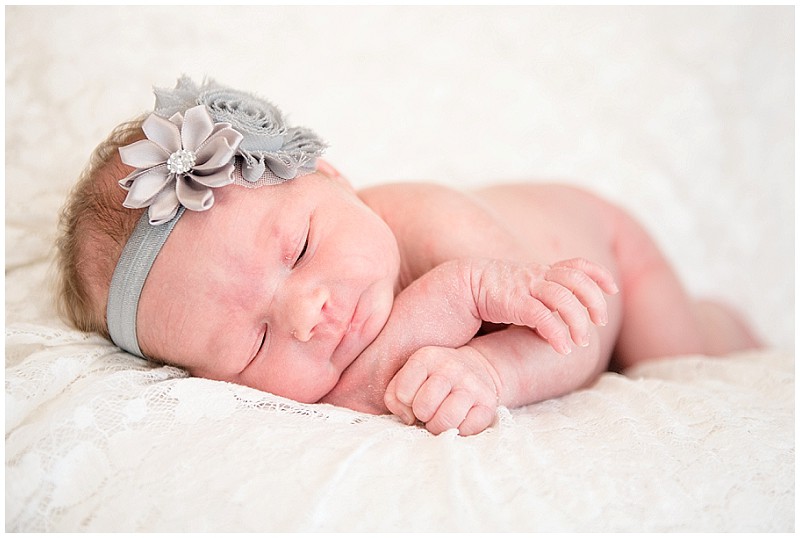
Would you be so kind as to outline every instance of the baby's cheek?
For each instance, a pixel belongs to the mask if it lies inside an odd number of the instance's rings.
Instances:
[[[238,381],[241,384],[303,403],[316,403],[336,385],[339,377],[338,372],[333,371],[329,363],[313,364],[308,357],[289,357],[285,355],[280,359],[267,361],[268,364],[241,377]]]

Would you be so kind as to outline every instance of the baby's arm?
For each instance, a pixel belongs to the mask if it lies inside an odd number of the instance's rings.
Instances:
[[[477,337],[464,346],[456,349],[434,346],[423,348],[413,354],[391,381],[386,391],[385,402],[388,408],[407,423],[412,424],[419,419],[430,432],[437,434],[456,427],[462,435],[473,435],[491,425],[498,405],[516,407],[564,395],[580,388],[595,377],[605,366],[599,335],[605,327],[593,327],[590,332],[589,345],[577,348],[567,356],[560,355],[534,332],[524,327],[511,327],[504,330]]]
[[[457,427],[462,435],[478,433],[490,425],[494,418],[497,405],[515,407],[562,395],[578,389],[595,376],[606,365],[600,359],[608,354],[602,347],[599,331],[603,328],[586,326],[586,332],[573,332],[573,340],[581,345],[565,356],[558,352],[558,347],[525,327],[512,327],[473,339],[467,344],[456,349],[437,346],[425,347],[412,354],[386,388],[385,402],[389,410],[410,424],[418,420],[424,423],[429,431],[437,433]],[[573,288],[577,298],[587,291],[601,296],[582,299],[595,325],[606,325],[605,302],[597,287]],[[595,266],[590,266],[590,273],[605,292],[614,294],[617,290],[609,273]],[[589,262],[572,260],[569,264],[580,266]],[[567,320],[573,314],[559,311],[560,316]],[[494,289],[494,283],[490,283],[487,289]]]
[[[605,303],[601,290],[615,292],[612,276],[602,268],[585,260],[569,260],[549,266],[482,259],[478,260],[456,260],[439,265],[415,281],[397,296],[390,318],[379,336],[345,372],[336,387],[320,401],[374,413],[384,413],[387,409],[384,402],[385,390],[390,380],[412,354],[427,346],[458,348],[472,339],[484,321],[521,325],[533,328],[560,353],[568,353],[571,349],[569,339],[580,345],[587,343],[590,322],[604,324],[606,315]]]

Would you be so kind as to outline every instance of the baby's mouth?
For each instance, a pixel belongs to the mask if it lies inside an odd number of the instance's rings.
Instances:
[[[349,319],[345,325],[337,347],[341,346],[344,341],[347,337],[352,332],[354,323],[358,309],[359,303],[357,302],[355,307]]]
[[[337,343],[331,355],[331,360],[336,360],[337,363],[343,363],[342,366],[346,368],[358,355],[357,353],[352,357],[343,357],[342,353],[349,355],[348,350],[351,346],[349,337],[360,329],[358,317],[359,309],[361,302],[360,296],[349,318],[342,326],[342,330]]]

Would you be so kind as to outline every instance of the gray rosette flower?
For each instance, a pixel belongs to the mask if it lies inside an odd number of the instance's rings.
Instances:
[[[148,207],[149,224],[160,225],[172,219],[181,205],[191,211],[205,211],[214,204],[213,189],[233,183],[234,157],[243,137],[227,123],[214,122],[204,106],[195,106],[185,111],[184,115],[177,113],[166,119],[152,113],[141,125],[146,138],[119,149],[122,162],[137,169],[118,183],[129,192],[123,204],[126,208],[139,208]]]
[[[316,159],[324,152],[325,144],[313,131],[305,128],[288,126],[280,110],[268,101],[247,93],[227,88],[210,81],[199,87],[187,77],[181,77],[173,89],[155,89],[156,100],[155,113],[167,117],[196,105],[204,105],[214,121],[228,123],[244,137],[237,153],[243,159],[242,176],[246,181],[257,182],[267,167],[276,177],[287,180],[315,171]]]

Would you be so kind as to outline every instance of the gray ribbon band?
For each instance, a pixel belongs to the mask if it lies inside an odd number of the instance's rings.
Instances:
[[[112,277],[107,306],[107,321],[109,333],[114,343],[124,350],[144,358],[143,354],[138,344],[136,321],[139,301],[145,281],[160,250],[185,209],[182,205],[174,217],[166,223],[159,225],[151,225],[145,210],[123,250]]]

